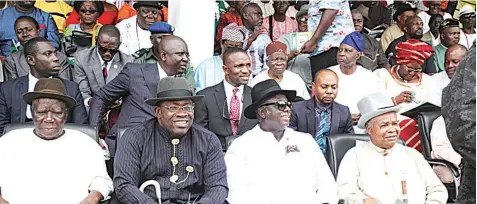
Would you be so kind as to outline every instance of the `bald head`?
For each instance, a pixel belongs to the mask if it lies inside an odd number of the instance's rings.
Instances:
[[[313,89],[315,93],[315,98],[319,101],[324,104],[329,104],[333,102],[337,95],[338,91],[338,78],[337,74],[333,71],[329,69],[321,69],[316,73],[314,82],[312,84]]]
[[[458,66],[467,53],[467,49],[466,47],[459,44],[456,44],[449,47],[445,54],[445,61],[444,66],[445,64],[445,70],[449,78],[452,79]]]
[[[187,45],[185,41],[181,38],[177,36],[172,35],[162,38],[158,46],[160,59],[159,62],[164,71],[170,76],[178,74],[182,74],[187,69],[189,61],[189,54]]]
[[[363,26],[364,20],[362,15],[358,10],[354,9],[350,12],[352,12],[352,17],[354,25],[355,31],[361,32],[363,28]]]
[[[162,51],[166,51],[167,53],[169,49],[170,50],[174,47],[178,45],[185,45],[187,48],[187,45],[185,41],[180,37],[172,35],[162,38],[159,44],[159,49]]]

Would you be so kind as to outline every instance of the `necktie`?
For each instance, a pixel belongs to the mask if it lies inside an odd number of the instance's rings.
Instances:
[[[106,80],[108,72],[107,67],[107,62],[104,62],[102,71],[104,79],[105,80]]]
[[[237,136],[239,118],[240,116],[240,102],[237,97],[238,88],[236,86],[233,90],[233,93],[230,104],[230,119],[233,135],[233,136]]]
[[[319,146],[324,155],[326,151],[326,138],[329,134],[330,128],[329,116],[327,111],[321,111],[321,113],[318,113],[318,110],[316,110],[316,114],[319,118],[319,123],[317,131],[315,136],[315,140]]]

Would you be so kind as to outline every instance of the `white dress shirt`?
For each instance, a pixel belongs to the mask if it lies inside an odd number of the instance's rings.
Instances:
[[[30,73],[28,75],[28,92],[33,92],[36,84],[37,83],[39,79],[38,79],[35,77]],[[30,119],[32,119],[32,115],[30,105],[27,104],[26,117]]]
[[[310,95],[309,94],[305,83],[301,77],[299,75],[292,72],[288,70],[287,70],[283,73],[283,77],[282,80],[278,83],[282,90],[294,90],[298,93],[296,95],[306,100],[310,99]],[[268,73],[268,71],[265,71],[261,72],[253,78],[250,84],[251,87],[255,86],[256,84],[266,80],[271,79],[271,78]]]
[[[157,64],[156,62],[158,68],[159,74],[159,76],[160,80],[164,78],[169,77],[167,73],[165,71],[161,66],[158,61]]]
[[[419,204],[438,203],[446,204],[448,195],[445,187],[438,178],[431,167],[420,153],[414,149],[397,144],[392,148],[387,150],[388,155],[384,157],[384,150],[376,146],[370,142],[366,143],[359,143],[348,151],[343,158],[339,167],[337,179],[339,190],[340,199],[346,199],[350,204],[357,203],[363,203],[364,199],[370,197],[376,199],[378,203],[387,204],[394,204],[398,200],[403,200],[404,198],[402,191],[402,181],[406,181],[408,204]]]
[[[337,185],[326,161],[318,145],[309,134],[297,132],[287,127],[282,139],[278,142],[272,133],[263,131],[258,124],[257,126],[246,132],[240,137],[235,140],[229,148],[225,156],[225,160],[227,167],[227,176],[229,191],[228,202],[232,204],[280,204],[301,203],[332,203],[334,204],[338,202]],[[287,147],[296,147],[297,151],[287,153]]]
[[[104,64],[105,62],[102,58],[97,49],[98,58],[100,61],[100,65],[101,71],[104,67]],[[108,62],[106,68],[109,74],[110,67],[112,63],[112,60]],[[113,57],[114,59],[114,56]]]
[[[53,140],[45,140],[40,138],[33,133],[33,128],[26,128],[11,131],[0,138],[0,162],[2,166],[0,169],[0,185],[2,196],[4,199],[13,204],[44,203],[54,204],[75,203],[79,203],[88,196],[89,191],[97,191],[102,194],[105,198],[113,191],[112,179],[108,176],[102,149],[92,138],[78,131],[72,130],[65,130],[65,135]]]
[[[151,34],[149,30],[145,30],[139,27],[137,23],[137,16],[135,15],[131,17],[122,21],[116,25],[121,34],[120,38],[121,44],[119,48],[120,51],[129,55],[133,54],[138,50],[145,48],[151,48],[152,46],[150,39]]]
[[[227,104],[228,110],[230,114],[230,108],[231,100],[233,96],[233,91],[235,87],[230,84],[225,80],[223,81]],[[242,100],[243,95],[244,85],[242,85],[238,87],[238,90],[236,96],[240,103],[240,111],[239,120],[241,116],[243,111],[243,98]]]

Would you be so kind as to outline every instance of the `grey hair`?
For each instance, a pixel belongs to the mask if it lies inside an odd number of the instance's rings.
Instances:
[[[365,127],[366,131],[367,132],[370,127],[373,126],[375,118],[376,117],[372,118],[365,123]]]

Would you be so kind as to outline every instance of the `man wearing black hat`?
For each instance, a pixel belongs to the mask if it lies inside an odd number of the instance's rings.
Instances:
[[[0,140],[0,162],[2,166],[0,170],[0,185],[2,192],[0,199],[0,203],[4,204],[13,203],[79,203],[84,204],[97,203],[108,196],[113,190],[112,180],[107,173],[102,150],[95,140],[80,131],[64,128],[70,109],[74,109],[77,103],[74,98],[68,96],[67,90],[60,79],[50,78],[43,78],[38,80],[33,91],[23,94],[21,102],[31,105],[34,128],[25,128],[13,130],[4,135]]]
[[[404,35],[392,41],[388,48],[385,52],[386,56],[388,56],[390,65],[393,66],[397,64],[395,57],[397,52],[396,51],[396,47],[399,43],[407,41],[409,39],[416,39],[423,42],[425,42],[420,39],[423,37],[423,23],[419,16],[412,16],[407,18],[405,22],[405,26],[403,27]],[[427,74],[436,73],[435,63],[433,57],[426,59],[422,67],[422,71]]]
[[[436,72],[440,72],[445,70],[444,66],[445,58],[445,54],[448,48],[453,45],[458,44],[460,40],[460,32],[459,21],[451,18],[452,19],[447,19],[443,20],[441,24],[439,29],[440,31],[440,35],[441,43],[438,45],[433,47],[435,53],[433,57],[434,63],[435,61],[435,66]]]
[[[415,15],[416,8],[412,4],[408,3],[402,3],[394,5],[396,7],[396,11],[393,16],[393,20],[397,22],[397,23],[392,25],[386,29],[382,35],[381,39],[381,44],[384,51],[388,49],[389,44],[394,40],[404,35],[403,28],[404,30],[406,19],[410,17]]]
[[[151,33],[149,31],[150,26],[155,22],[156,22],[159,15],[159,11],[163,6],[157,1],[139,1],[132,6],[137,10],[137,15],[130,18],[123,20],[115,26],[120,30],[122,43],[119,49],[123,52],[131,55],[137,51],[143,48],[148,48],[152,47],[150,40]]]
[[[211,132],[193,123],[194,115],[194,103],[204,96],[194,96],[188,87],[186,80],[182,78],[164,78],[160,82],[156,97],[150,98],[144,102],[154,108],[156,117],[136,126],[128,128],[118,142],[118,149],[114,166],[115,175],[114,180],[115,191],[119,201],[125,204],[148,203],[169,203],[173,204],[186,203],[201,203],[220,204],[224,203],[228,193],[226,177],[226,169],[221,146],[217,137]]]
[[[331,172],[319,147],[309,134],[300,133],[288,128],[291,112],[292,102],[295,98],[297,91],[282,90],[275,80],[269,79],[255,85],[252,91],[252,103],[245,110],[244,116],[250,119],[258,119],[259,124],[235,140],[227,151],[225,158],[227,169],[227,177],[230,191],[227,199],[229,203],[338,203],[337,185]]]

